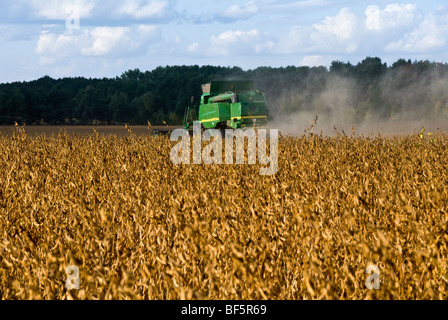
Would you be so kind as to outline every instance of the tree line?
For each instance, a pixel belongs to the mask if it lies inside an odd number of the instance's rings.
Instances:
[[[97,79],[78,77],[55,79],[48,76],[32,81],[0,84],[0,124],[24,123],[28,125],[37,124],[146,124],[148,120],[152,125],[159,125],[164,122],[174,125],[181,125],[185,107],[191,104],[191,98],[194,97],[194,104],[198,105],[201,93],[201,85],[214,80],[239,80],[250,79],[255,81],[256,87],[265,93],[270,112],[273,116],[303,111],[316,112],[335,112],[334,106],[340,106],[349,111],[351,118],[361,121],[372,115],[386,119],[390,119],[400,115],[407,114],[413,117],[431,116],[437,119],[448,115],[448,64],[427,61],[415,61],[400,59],[389,66],[377,57],[367,57],[355,66],[349,62],[333,61],[329,68],[323,67],[292,66],[275,68],[271,67],[261,67],[246,71],[238,67],[200,66],[172,66],[158,67],[151,71],[129,70],[114,78]],[[344,96],[338,95],[342,91],[346,92]]]

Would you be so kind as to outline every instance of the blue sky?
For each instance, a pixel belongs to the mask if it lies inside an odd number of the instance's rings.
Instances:
[[[415,60],[427,59],[431,61],[448,62],[448,3],[444,1],[351,1],[317,0],[115,0],[1,0],[0,5],[0,82],[25,81],[49,75],[55,78],[80,76],[101,78],[118,76],[128,69],[152,70],[158,66],[173,65],[205,65],[238,66],[246,70],[262,66],[329,66],[332,60],[348,61],[355,64],[367,56],[378,56],[390,65],[399,58]]]

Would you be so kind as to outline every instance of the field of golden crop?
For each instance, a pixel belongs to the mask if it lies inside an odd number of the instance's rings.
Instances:
[[[283,137],[279,139],[279,168],[274,176],[259,176],[260,165],[173,165],[170,160],[171,141],[168,136],[150,137],[130,135],[126,137],[91,135],[82,137],[65,134],[57,136],[28,136],[20,128],[13,136],[0,135],[0,299],[355,299],[448,299],[448,146],[446,136],[410,135],[402,137],[360,136],[355,135]],[[367,265],[376,265],[380,272],[380,289],[366,289]],[[66,289],[67,269],[72,264],[80,269],[80,289]]]

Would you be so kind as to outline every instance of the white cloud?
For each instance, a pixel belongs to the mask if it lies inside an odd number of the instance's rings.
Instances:
[[[381,13],[379,8],[375,5],[371,5],[366,8],[365,14],[366,16],[366,21],[365,25],[368,30],[380,30],[381,26]]]
[[[328,63],[327,58],[324,57],[320,55],[313,55],[309,56],[306,56],[301,60],[299,64],[303,66],[311,66],[309,67],[318,66],[322,66],[327,64]]]
[[[237,31],[230,30],[222,33],[217,36],[211,36],[210,41],[210,48],[209,52],[213,55],[227,55],[238,52],[240,53],[250,51],[250,53],[255,53],[256,42],[259,38],[259,31],[255,29],[250,30],[246,32],[246,31],[237,30]]]
[[[216,35],[212,35],[207,43],[202,43],[199,41],[190,42],[190,44],[183,47],[177,47],[182,51],[188,54],[192,57],[208,57],[210,58],[232,56],[240,56],[253,55],[258,53],[257,47],[260,42],[260,39],[263,37],[257,29],[253,29],[248,31],[236,30],[229,30]],[[199,50],[202,48],[207,48],[204,50]]]
[[[233,23],[240,20],[247,20],[251,18],[260,12],[258,5],[254,1],[250,1],[242,5],[238,4],[233,5],[223,10],[212,10],[207,13],[193,14],[192,18],[195,23],[204,24],[211,23],[216,21],[226,23]]]
[[[347,8],[342,8],[336,16],[327,16],[321,23],[313,24],[315,31],[311,33],[310,37],[313,41],[316,49],[320,50],[324,49],[328,50],[328,49],[340,51],[344,51],[349,53],[355,51],[358,46],[356,35],[359,30],[359,18]]]
[[[170,0],[126,0],[117,10],[118,13],[124,15],[128,15],[138,19],[147,18],[162,18],[169,13],[170,5]]]
[[[276,44],[274,41],[268,41],[268,42],[261,44],[257,44],[255,47],[255,52],[258,53],[265,51],[271,51],[275,48]]]
[[[198,42],[196,42],[188,46],[188,51],[192,53],[193,53],[197,52],[200,46]]]
[[[358,48],[362,24],[359,18],[346,7],[340,10],[336,16],[328,16],[319,22],[309,26],[292,26],[290,30],[276,39],[257,46],[257,50],[279,54],[289,54],[321,52],[339,52],[350,53],[354,51]],[[316,57],[318,56],[310,53],[310,57]]]
[[[129,32],[130,31],[128,27],[99,27],[92,30],[90,34],[93,39],[93,43],[90,47],[86,47],[81,49],[81,53],[84,55],[91,56],[89,55],[98,56],[108,54],[113,48],[119,44],[128,43],[130,35]]]
[[[411,25],[415,20],[417,15],[416,12],[417,6],[414,4],[399,4],[391,4],[386,6],[385,10],[381,10],[375,5],[371,5],[367,7],[365,12],[366,18],[365,26],[369,30],[380,30],[387,31],[388,29],[400,27],[407,26]]]
[[[327,16],[322,20],[309,26],[294,26],[284,35],[279,37],[276,46],[260,46],[260,50],[269,51],[282,54],[307,53],[314,57],[321,53],[333,53],[351,54],[362,51],[371,54],[372,50],[383,50],[387,43],[403,34],[403,28],[409,29],[418,22],[417,6],[413,4],[389,4],[382,11],[375,5],[368,6],[365,11],[365,17],[357,15],[347,8],[343,8],[334,16]],[[434,48],[443,43],[444,39],[442,31],[437,29],[433,22],[428,21],[407,35],[405,39],[398,42],[394,42],[389,46],[389,50],[407,50],[406,48],[416,48],[425,46],[429,48]],[[375,35],[370,31],[382,31]]]
[[[271,48],[273,52],[281,54],[291,54],[295,53],[304,52],[308,50],[313,44],[309,36],[313,29],[309,27],[296,26],[292,26],[289,32],[279,38],[276,46],[264,46],[265,49]]]
[[[316,30],[319,31],[319,35],[324,35],[332,37],[335,36],[340,39],[346,40],[351,38],[355,30],[357,22],[357,18],[355,14],[351,13],[348,8],[343,8],[337,15],[332,17],[328,16],[321,22],[313,25]]]
[[[44,1],[40,0],[32,0],[31,5],[33,9],[36,16],[46,19],[65,20],[70,16],[75,14],[80,16],[78,18],[85,18],[90,16],[95,6],[95,2],[92,0],[48,0]]]
[[[254,1],[251,1],[243,5],[234,5],[225,10],[220,16],[221,17],[227,19],[236,20],[245,19],[249,18],[259,12],[259,11],[258,7]]]
[[[63,34],[56,34],[45,31],[41,33],[35,49],[36,54],[45,57],[40,61],[49,61],[55,57],[84,56],[101,56],[125,54],[132,54],[146,48],[150,42],[158,38],[158,27],[151,25],[140,25],[131,27],[97,27],[90,30],[85,28],[78,32],[72,32],[68,31]]]
[[[428,52],[443,47],[446,43],[446,37],[448,34],[448,25],[438,25],[434,16],[430,14],[412,31],[404,35],[402,39],[397,41],[393,41],[385,47],[387,51],[394,51],[415,52],[419,53]]]
[[[388,27],[406,26],[412,23],[416,16],[416,12],[417,6],[414,4],[389,4],[384,10],[381,14],[382,18],[382,24],[384,24]]]
[[[320,6],[327,5],[327,2],[323,0],[305,0],[303,1],[286,2],[276,1],[271,1],[269,2],[273,2],[266,5],[266,9],[270,11],[275,10],[280,10],[283,12],[290,10],[296,9],[300,9],[316,7]]]
[[[40,36],[35,49],[36,54],[41,55],[46,55],[48,60],[51,56],[55,56],[60,57],[67,56],[75,54],[79,54],[79,47],[83,45],[88,43],[88,32],[86,31],[79,33],[75,35],[69,32],[59,35],[51,33],[48,31],[43,31]]]

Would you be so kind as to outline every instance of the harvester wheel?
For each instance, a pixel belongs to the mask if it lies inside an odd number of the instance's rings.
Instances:
[[[218,129],[220,132],[222,138],[225,138],[225,134],[226,126],[225,124],[221,124],[215,128]]]
[[[221,134],[222,138],[225,138],[225,134],[226,128],[225,126],[222,126],[220,129]]]

